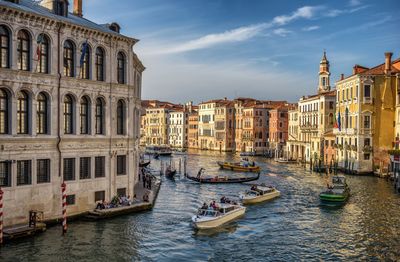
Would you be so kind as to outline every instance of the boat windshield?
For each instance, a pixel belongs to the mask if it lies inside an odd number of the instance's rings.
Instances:
[[[246,193],[246,195],[251,196],[257,196],[259,193],[255,191],[251,190],[247,190]]]
[[[231,206],[227,207],[221,208],[221,212],[223,213],[227,213],[232,211],[236,208],[234,206]]]
[[[214,217],[218,215],[218,211],[206,209],[201,209],[198,211],[198,215],[201,216]]]

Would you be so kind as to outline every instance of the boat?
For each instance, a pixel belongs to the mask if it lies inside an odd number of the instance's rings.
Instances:
[[[263,185],[253,185],[250,190],[245,190],[247,191],[239,193],[239,198],[240,198],[243,204],[252,204],[259,203],[264,201],[271,200],[280,196],[280,191],[279,191],[275,188],[271,186],[267,186],[262,184]]]
[[[274,159],[276,161],[274,162],[289,164],[295,163],[298,161],[289,159],[283,158],[278,158]]]
[[[149,161],[140,160],[139,165],[139,167],[147,167],[150,163],[152,161],[148,160]]]
[[[167,168],[165,172],[165,176],[169,178],[173,178],[176,174],[177,173],[176,169],[172,168],[170,166],[168,167]]]
[[[160,156],[169,156],[173,153],[172,152],[171,148],[167,145],[153,145],[151,146],[147,146],[145,150],[145,153],[149,155],[154,155],[158,154]]]
[[[243,156],[255,156],[256,155],[255,152],[242,152],[238,155]]]
[[[258,166],[256,166],[254,162],[252,162],[252,166],[249,161],[243,161],[243,160],[239,162],[226,162],[218,161],[217,163],[220,167],[220,168],[234,171],[247,172],[260,172],[261,170],[262,169]]]
[[[200,229],[210,229],[218,227],[242,216],[245,214],[246,208],[240,205],[235,204],[221,203],[217,208],[213,209],[209,208],[207,209],[200,208],[197,214],[192,217],[192,221],[195,228]]]
[[[346,178],[343,176],[333,176],[332,179],[332,185],[327,184],[329,185],[328,186],[327,190],[321,192],[319,196],[321,201],[325,202],[336,203],[342,203],[346,202],[350,195],[350,190],[346,182]]]
[[[213,183],[217,184],[218,183],[240,183],[254,181],[259,179],[260,173],[259,173],[255,176],[243,176],[245,175],[237,176],[228,175],[218,176],[220,175],[214,176],[203,176],[203,172],[204,170],[205,169],[201,168],[198,173],[196,177],[191,176],[187,176],[187,178],[193,181],[201,183],[209,183],[209,184]]]

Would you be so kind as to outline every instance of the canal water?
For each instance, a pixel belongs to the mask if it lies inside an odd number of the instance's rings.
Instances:
[[[248,207],[244,217],[217,230],[202,232],[193,230],[190,220],[202,203],[217,199],[224,195],[230,198],[234,198],[249,186],[241,184],[223,185],[200,185],[181,177],[172,181],[164,178],[156,205],[152,211],[98,222],[88,222],[80,221],[69,224],[67,236],[61,237],[61,227],[51,227],[45,233],[33,238],[7,244],[0,251],[0,261],[262,261],[329,260],[333,261],[348,260],[400,260],[400,196],[395,194],[391,184],[383,179],[372,177],[348,176],[348,183],[351,189],[351,197],[346,205],[338,208],[321,206],[317,195],[326,186],[326,178],[295,165],[285,165],[261,158],[253,158],[264,168],[259,181],[274,185],[281,191],[281,197],[273,201]],[[208,172],[221,172],[214,162],[221,160],[240,159],[236,156],[210,152],[200,153],[193,152],[188,155],[188,171],[194,175],[201,166]],[[153,160],[152,167],[158,167],[159,161]]]

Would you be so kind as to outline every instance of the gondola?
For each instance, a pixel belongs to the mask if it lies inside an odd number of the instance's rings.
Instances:
[[[159,159],[159,156],[161,156],[157,153],[156,153],[153,155],[154,159]]]
[[[217,184],[218,183],[240,183],[254,181],[259,179],[260,175],[260,173],[257,174],[257,176],[249,176],[235,177],[231,177],[227,175],[223,176],[207,177],[202,178],[202,173],[204,169],[202,168],[201,168],[198,173],[199,174],[195,177],[191,176],[187,176],[187,178],[193,181],[200,183],[209,183],[209,184],[213,183]]]
[[[176,169],[171,168],[167,168],[165,174],[166,177],[170,178],[174,178],[174,177],[176,174],[177,173]]]
[[[152,161],[148,160],[150,161],[143,161],[143,160],[139,162],[139,167],[147,167],[150,163]]]
[[[229,162],[224,162],[218,161],[217,163],[220,167],[222,169],[230,170],[234,171],[243,172],[255,172],[257,173],[261,171],[261,169],[258,165],[257,167],[253,161],[253,165],[249,165],[248,161],[242,161],[237,163]]]

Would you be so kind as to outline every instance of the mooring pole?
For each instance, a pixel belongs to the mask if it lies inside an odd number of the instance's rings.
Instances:
[[[0,186],[0,245],[3,244],[3,196],[4,192],[2,190]]]
[[[67,211],[66,194],[66,185],[64,181],[61,185],[62,191],[62,216],[63,214],[62,228],[63,236],[67,231]]]

